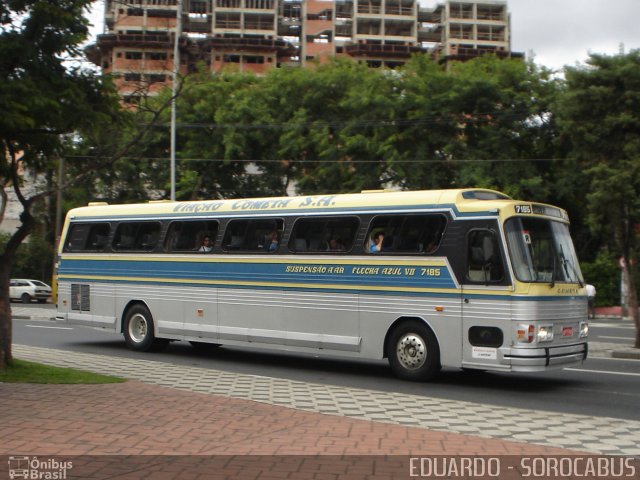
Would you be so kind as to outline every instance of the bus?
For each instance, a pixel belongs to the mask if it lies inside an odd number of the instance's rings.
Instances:
[[[579,364],[586,359],[588,348],[587,298],[565,211],[551,205],[515,200],[500,192],[483,189],[454,189],[426,191],[367,191],[351,194],[177,202],[163,201],[124,205],[92,204],[67,212],[58,253],[57,321],[122,333],[127,346],[138,351],[159,350],[172,341],[187,341],[198,347],[205,345],[268,348],[300,353],[387,360],[394,374],[402,379],[428,381],[444,367],[504,372],[540,372]]]

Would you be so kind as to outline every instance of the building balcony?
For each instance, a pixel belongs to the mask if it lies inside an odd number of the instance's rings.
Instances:
[[[172,48],[173,44],[173,35],[166,33],[150,33],[142,32],[138,34],[129,33],[125,34],[102,34],[97,36],[97,46],[102,47],[126,46]],[[187,43],[187,39],[183,37],[180,41],[183,46]]]
[[[200,41],[198,44],[201,49],[211,48],[215,50],[241,52],[239,51],[262,52],[275,52],[280,56],[292,55],[295,51],[295,47],[288,43],[282,40],[277,40],[258,38],[228,37],[216,37]]]
[[[443,5],[439,5],[433,8],[422,7],[418,9],[418,21],[422,23],[429,23],[438,24],[442,23],[443,15]]]
[[[479,47],[477,48],[461,47],[450,48],[450,53],[441,57],[440,62],[457,61],[465,61],[486,55],[494,55],[501,59],[513,58],[516,59],[524,59],[525,55],[521,52],[512,52],[508,50],[499,50],[494,47]]]
[[[442,31],[443,31],[441,27],[420,27],[418,30],[418,40],[422,42],[442,42]]]
[[[358,4],[357,6],[357,10],[356,10],[358,14],[366,14],[381,15],[382,13],[382,6],[380,5],[362,4]]]
[[[394,5],[386,5],[384,11],[385,15],[404,16],[409,16],[413,17],[415,15],[415,11],[412,6]]]
[[[184,31],[192,33],[210,33],[212,26],[212,20],[210,16],[209,17],[197,18],[189,18],[184,21],[183,26]]]
[[[420,46],[412,45],[378,44],[373,44],[357,43],[359,44],[345,45],[344,48],[345,53],[353,57],[365,57],[388,58],[409,58],[415,53],[422,53],[427,51]]]

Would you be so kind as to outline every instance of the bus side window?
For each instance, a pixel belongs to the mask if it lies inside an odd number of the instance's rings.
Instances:
[[[91,251],[104,251],[107,244],[108,237],[110,232],[110,225],[107,223],[92,223],[90,224],[75,224],[70,227],[64,246],[64,251],[72,252]]]
[[[469,231],[467,238],[467,263],[466,276],[468,280],[474,283],[483,283],[488,284],[492,282],[499,282],[503,280],[504,276],[504,270],[499,247],[497,236],[495,232],[491,230],[478,229]]]
[[[278,250],[284,228],[284,221],[281,219],[243,219],[239,220],[231,220],[227,225],[222,245],[223,250],[232,252],[237,251],[241,251],[267,253],[274,253]]]
[[[289,240],[289,250],[295,253],[315,253],[338,252],[347,252],[351,250],[359,225],[359,221],[358,217],[347,216],[343,217],[323,217],[301,218],[297,220],[294,226],[292,234]]]
[[[379,232],[385,234],[380,251],[384,253],[399,254],[434,254],[439,248],[447,222],[446,216],[438,213],[432,214],[380,215],[375,217],[371,222],[366,239],[365,252],[371,252],[371,247],[374,242],[374,237]]]
[[[198,250],[204,237],[207,236],[211,239],[211,245],[215,242],[218,230],[218,222],[214,220],[205,221],[197,220],[187,220],[183,221],[175,221],[170,224],[165,243],[165,250],[172,252],[193,252]]]
[[[113,245],[115,250],[124,251],[152,251],[158,242],[160,236],[161,224],[158,222],[123,222],[118,225],[114,238]]]

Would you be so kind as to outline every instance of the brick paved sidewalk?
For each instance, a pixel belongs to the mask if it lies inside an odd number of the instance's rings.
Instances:
[[[420,475],[421,458],[428,461],[427,468],[449,468],[472,461],[482,469],[499,462],[500,478],[506,480],[522,480],[521,460],[533,457],[582,458],[589,455],[579,451],[466,435],[303,411],[245,400],[129,381],[121,384],[95,385],[58,385],[0,384],[0,466],[0,480],[10,478],[11,458],[26,458],[49,466],[53,460],[70,467],[62,476],[47,478],[88,479],[148,479],[153,480],[238,479],[275,480],[285,478],[304,480],[381,480],[410,478],[410,472]],[[35,471],[51,473],[52,469],[45,466]],[[640,470],[640,461],[636,460],[633,467]],[[615,462],[615,456],[606,461]]]
[[[122,384],[94,385],[19,385],[0,384],[0,455],[422,455],[477,455],[567,454],[570,450],[464,435],[308,412],[245,400],[186,391],[130,381]]]

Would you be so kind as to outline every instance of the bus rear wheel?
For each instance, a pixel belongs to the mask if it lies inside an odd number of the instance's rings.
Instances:
[[[433,378],[441,369],[439,347],[436,337],[428,327],[419,321],[408,321],[400,324],[393,330],[388,338],[387,351],[389,363],[394,374],[401,379],[416,381],[427,381]]]
[[[156,338],[154,332],[154,325],[152,315],[146,306],[138,304],[130,308],[126,313],[124,325],[124,335],[126,344],[132,349],[136,351],[159,351],[168,345],[169,340]]]

